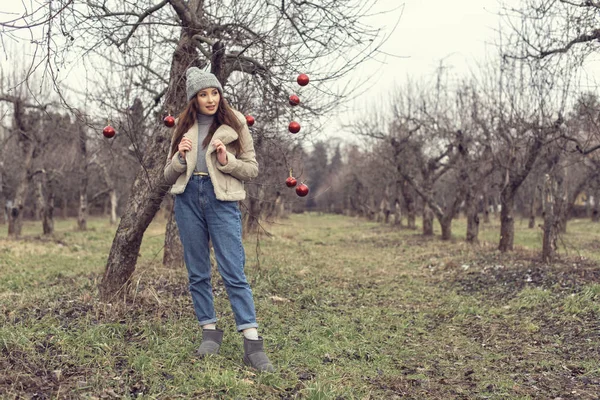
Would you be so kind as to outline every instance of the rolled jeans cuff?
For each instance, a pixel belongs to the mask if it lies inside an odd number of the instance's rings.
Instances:
[[[215,324],[218,321],[217,318],[214,318],[212,319],[201,321],[199,323],[201,327],[205,325],[211,324]]]
[[[238,325],[237,327],[237,331],[240,332],[246,329],[254,328],[258,328],[258,324],[256,323],[245,323],[247,324]]]

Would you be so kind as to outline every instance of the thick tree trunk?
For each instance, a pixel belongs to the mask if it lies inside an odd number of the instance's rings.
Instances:
[[[284,213],[284,202],[281,195],[279,191],[278,191],[276,195],[276,198],[274,202],[273,213],[271,216],[271,220],[274,220],[282,218]]]
[[[4,171],[0,169],[0,221],[0,225],[4,225],[6,222],[7,217],[6,210],[6,200],[3,189],[3,179]],[[0,168],[2,167],[2,162],[0,162]]]
[[[580,182],[569,197],[566,186],[566,171],[562,177],[562,191],[564,194],[564,199],[565,203],[562,207],[558,222],[559,230],[560,233],[567,233],[567,226],[569,218],[573,215],[575,204],[580,195],[584,194],[586,209],[586,216],[589,216],[590,212],[589,205],[589,178],[587,177]]]
[[[264,221],[268,222],[272,220],[275,213],[275,208],[276,202],[280,196],[280,192],[276,192],[275,196],[270,198],[262,204],[262,216]],[[330,212],[330,209],[326,205],[319,203],[318,209],[320,214],[322,211],[326,212]]]
[[[46,177],[46,171],[42,169],[35,172],[34,175],[37,209],[39,210],[43,228],[43,235],[50,235],[54,233],[53,213],[54,205],[54,195],[50,186],[48,185]],[[47,196],[43,193],[48,192]]]
[[[24,130],[25,124],[23,120],[25,118],[20,101],[16,101],[14,106],[15,108],[15,118],[17,126],[21,127],[21,131],[19,134],[19,141],[22,151],[21,166],[18,173],[17,186],[12,206],[9,211],[8,231],[8,235],[14,237],[18,237],[22,234],[23,214],[24,204],[31,178],[31,170],[35,145]]]
[[[478,243],[479,224],[480,222],[478,214],[478,205],[476,199],[474,199],[472,195],[468,194],[465,200],[465,206],[467,221],[466,241],[469,243]]]
[[[391,209],[392,224],[395,226],[400,227],[402,226],[402,219],[401,221],[402,216],[400,198],[401,193],[400,192],[400,183],[396,181],[393,185],[391,203],[390,205]]]
[[[179,234],[173,210],[174,208],[174,195],[168,194],[169,200],[165,202],[167,203],[166,213],[168,217],[167,223],[163,259],[163,266],[170,268],[179,268],[184,266],[183,249],[182,243],[179,239]],[[166,241],[174,238],[178,238],[174,243]]]
[[[407,227],[410,229],[416,229],[416,209],[415,198],[413,190],[410,186],[406,180],[403,180],[401,186],[401,191],[406,208],[407,220]]]
[[[109,193],[110,203],[110,224],[112,225],[116,224],[117,220],[117,212],[118,198],[117,194],[116,189],[112,188]]]
[[[109,187],[108,192],[108,198],[105,203],[104,210],[104,215],[108,215],[110,224],[113,225],[117,223],[118,215],[117,216],[118,197],[117,192],[115,188],[112,179],[108,175],[105,167],[103,169],[106,175],[105,179],[106,183]]]
[[[88,187],[88,168],[87,141],[87,135],[84,126],[79,126],[79,138],[81,161],[80,167],[81,169],[81,177],[79,191],[79,206],[77,223],[78,221],[78,230],[83,231],[87,230],[88,202],[88,197],[87,193]]]
[[[367,198],[367,202],[364,207],[366,216],[369,221],[371,221],[375,220],[376,216],[376,211],[375,213],[376,208],[374,196],[370,191]]]
[[[351,217],[356,217],[358,214],[358,210],[354,196],[352,196],[348,195],[347,197],[346,195],[347,211],[347,215]]]
[[[530,202],[529,213],[529,219],[528,228],[532,230],[535,226],[536,210],[537,198],[536,193],[537,195],[537,190],[534,186],[532,193],[532,197]]]
[[[551,177],[546,173],[544,183],[543,204],[544,214],[543,235],[542,258],[542,262],[552,262],[555,256],[557,245],[557,236],[555,208],[555,192],[553,183]]]
[[[68,199],[66,191],[62,191],[61,202],[61,215],[63,219],[67,219],[68,217]]]
[[[383,222],[384,224],[388,224],[390,215],[391,214],[389,202],[385,197],[381,202],[380,207],[380,211],[378,217],[378,222]]]
[[[247,208],[242,207],[243,221],[243,236],[245,237],[250,234],[257,232],[260,226],[261,200],[264,194],[264,186],[260,185],[247,185],[248,195],[246,200]]]
[[[103,202],[102,207],[102,216],[110,216],[110,198],[106,198]]]
[[[268,206],[264,212],[265,216],[265,220],[268,222],[272,222],[282,217],[284,212],[282,196],[280,191],[275,192],[275,199],[269,202]],[[331,203],[329,212],[331,213],[335,212],[335,208],[333,203]]]
[[[393,210],[393,225],[399,227],[403,226],[402,225],[402,208],[398,198],[395,199]]]
[[[591,218],[592,222],[600,222],[600,186],[597,185],[593,193],[593,205],[591,214]]]
[[[109,215],[111,225],[116,224],[117,220],[117,213],[118,197],[117,192],[115,188],[115,184],[105,163],[97,163],[98,167],[101,169],[107,189],[109,195],[108,200],[105,204],[104,215]]]
[[[54,232],[54,222],[53,218],[54,206],[54,191],[50,184],[48,187],[48,194],[47,198],[45,211],[43,217],[43,231],[44,235],[52,235]]]
[[[513,250],[514,240],[514,218],[513,214],[514,204],[514,197],[515,193],[512,191],[510,186],[506,186],[501,193],[501,214],[500,212],[501,225],[500,240],[498,249],[503,252]]]
[[[560,167],[557,170],[553,179],[557,184],[552,186],[555,190],[555,222],[557,233],[567,233],[567,224],[568,214],[572,205],[575,201],[579,192],[583,187],[578,188],[573,196],[572,204],[568,197],[566,181],[567,177],[567,171],[564,166]]]
[[[378,216],[377,217],[377,221],[387,224],[389,223],[389,218],[391,213],[390,198],[390,186],[388,185],[385,189],[383,198],[380,203]]]
[[[451,217],[446,217],[439,219],[439,220],[442,232],[442,240],[446,241],[451,240],[452,236],[452,222],[453,218]]]
[[[45,211],[46,205],[45,206],[46,200],[44,194],[44,190],[45,170],[41,169],[34,172],[32,176],[32,180],[34,184],[35,202],[35,217],[36,221],[40,221],[43,219],[43,215]]]
[[[568,215],[569,211],[562,209],[557,217],[558,218],[557,223],[558,231],[563,234],[567,234]],[[563,205],[559,208],[561,209],[565,206]],[[568,207],[564,207],[567,208],[568,210]]]
[[[155,123],[155,131],[151,138],[142,161],[142,166],[135,179],[123,216],[120,221],[108,258],[106,269],[100,285],[100,296],[103,301],[109,301],[125,288],[135,268],[143,235],[159,208],[164,196],[168,189],[163,173],[166,155],[168,154],[172,134],[171,130],[166,129],[160,120]],[[182,109],[186,99],[186,92],[185,81],[182,77],[189,66],[195,65],[197,57],[197,52],[194,41],[183,31],[172,61],[169,84],[165,100],[168,109]]]
[[[427,204],[428,203],[424,203],[423,216],[422,215],[423,223],[423,235],[426,236],[432,236],[434,235],[433,226],[434,218],[434,214],[433,212]]]
[[[390,211],[389,202],[388,200],[384,198],[381,202],[380,205],[380,210],[377,218],[378,222],[383,222],[384,224],[388,224],[389,222]]]
[[[77,222],[79,231],[83,231],[87,230],[87,222],[88,206],[87,189],[88,183],[87,168],[84,168],[83,174],[80,182],[79,195],[79,202],[78,215]]]
[[[490,201],[488,193],[486,188],[483,194],[483,222],[489,225],[490,221]]]
[[[521,168],[506,169],[505,183],[501,195],[501,234],[499,246],[500,251],[505,252],[513,249],[514,241],[514,205],[516,192],[527,177],[531,171],[539,155],[544,142],[541,136],[535,136],[534,140],[530,147],[527,149],[526,160]]]
[[[586,199],[585,206],[586,214],[586,218],[591,218],[592,214],[591,199],[591,191],[589,187],[586,192]]]
[[[497,197],[498,196],[494,195],[492,197],[491,195],[492,205],[492,213],[495,219],[496,217],[497,219],[498,209],[498,202]],[[500,206],[501,208],[501,205]]]
[[[286,214],[285,203],[283,199],[280,195],[278,195],[276,201],[274,219],[278,219],[286,217]],[[339,212],[339,209],[337,209],[337,212]]]
[[[39,196],[37,189],[37,184],[34,183],[35,189],[34,187],[34,192],[35,200],[32,206],[33,208],[33,217],[35,221],[41,221],[42,219],[43,208],[40,208],[40,201],[38,198]],[[43,198],[41,201],[44,201]]]

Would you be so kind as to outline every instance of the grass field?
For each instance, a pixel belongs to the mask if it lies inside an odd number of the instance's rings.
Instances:
[[[599,399],[600,391],[600,224],[571,220],[559,261],[552,266],[539,263],[540,232],[527,229],[526,221],[517,224],[516,251],[507,255],[496,252],[499,223],[483,226],[481,246],[473,247],[464,244],[464,220],[454,222],[455,241],[422,238],[418,233],[342,216],[301,214],[266,227],[273,236],[247,240],[247,274],[255,294],[260,330],[278,372],[258,375],[242,365],[242,339],[234,330],[234,321],[220,278],[214,275],[215,303],[225,337],[220,356],[200,360],[193,355],[201,337],[193,312],[184,269],[165,269],[161,267],[164,220],[155,221],[145,236],[130,298],[103,304],[98,301],[97,288],[115,229],[104,220],[91,219],[87,233],[75,232],[75,220],[58,221],[54,238],[40,238],[40,223],[26,223],[23,241],[6,240],[6,226],[0,234],[0,398],[73,399],[147,398],[278,399]]]

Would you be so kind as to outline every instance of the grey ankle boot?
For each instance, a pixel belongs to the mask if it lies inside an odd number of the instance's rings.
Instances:
[[[215,329],[214,330],[208,329],[203,329],[202,334],[202,342],[196,353],[200,357],[210,354],[218,354],[222,340],[223,336],[223,330]]]
[[[244,337],[244,355],[243,360],[245,365],[252,367],[260,371],[274,372],[274,368],[264,351],[263,340],[260,336],[258,340],[251,340]]]

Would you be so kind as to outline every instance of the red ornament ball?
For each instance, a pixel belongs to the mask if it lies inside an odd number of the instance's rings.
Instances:
[[[108,125],[103,129],[103,135],[107,138],[111,138],[115,135],[116,131],[115,130],[112,126]]]
[[[300,102],[300,100],[298,96],[294,94],[293,94],[289,97],[289,101],[290,105],[295,106],[299,104]]]
[[[303,183],[302,183],[296,187],[296,194],[301,197],[305,197],[309,192],[309,190],[308,186]]]
[[[252,126],[255,122],[255,120],[253,116],[249,115],[248,115],[244,118],[246,118],[247,124],[248,126]]]
[[[288,128],[291,133],[295,133],[294,134],[299,132],[301,128],[300,124],[298,122],[292,121],[289,125],[289,127]]]
[[[296,186],[297,184],[297,180],[293,177],[291,176],[286,179],[285,183],[287,187],[292,188]]]
[[[165,125],[165,126],[169,127],[169,128],[174,126],[175,124],[175,119],[173,116],[169,115],[165,117],[163,121]]]
[[[309,79],[308,75],[304,74],[300,74],[297,78],[297,83],[301,86],[305,86],[309,83]]]

